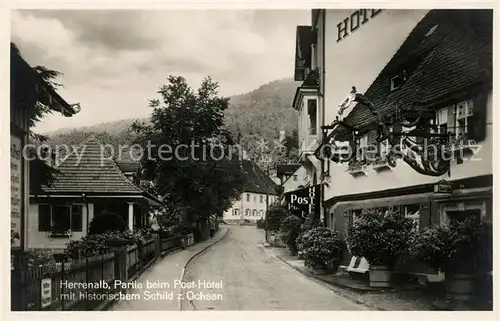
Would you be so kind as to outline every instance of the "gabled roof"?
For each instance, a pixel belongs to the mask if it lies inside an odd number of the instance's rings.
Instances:
[[[160,201],[129,180],[114,160],[113,161],[105,148],[100,148],[104,145],[93,135],[91,135],[75,150],[60,163],[56,168],[58,172],[55,175],[55,180],[51,186],[43,186],[42,189],[45,193],[53,194],[80,194],[85,193],[89,195],[103,194],[112,196],[117,195],[143,196],[158,203]]]
[[[254,162],[249,160],[242,160],[242,167],[245,173],[246,177],[246,182],[242,192],[266,194],[266,192],[272,195],[276,195],[276,189],[278,185]]]
[[[492,10],[431,10],[416,26],[390,61],[384,68],[366,92],[365,96],[372,101],[375,107],[382,115],[394,114],[396,107],[415,106],[431,106],[443,101],[451,99],[475,86],[491,85],[492,77]],[[376,119],[367,108],[357,104],[344,120],[346,124],[356,128],[361,129],[375,123]],[[410,71],[404,85],[400,88],[391,92],[391,78],[408,66]]]

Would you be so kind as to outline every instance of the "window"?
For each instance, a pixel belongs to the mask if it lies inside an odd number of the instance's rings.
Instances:
[[[82,205],[59,205],[51,206],[47,204],[41,204],[39,207],[38,223],[39,231],[54,231],[61,232],[70,231],[81,232],[83,223],[82,209]]]
[[[264,202],[264,198],[261,194],[260,199],[260,203],[263,203]]]
[[[365,152],[368,146],[368,135],[363,135],[357,139],[357,144],[359,147],[359,151],[356,151],[357,155],[357,160],[360,161],[365,157]]]
[[[238,209],[233,209],[233,216],[239,216],[240,214],[240,210]]]
[[[309,128],[309,134],[312,135],[317,135],[317,103],[315,99],[309,99],[308,102],[308,108]]]
[[[352,213],[352,222],[354,223],[361,217],[362,211],[361,209],[357,210],[353,210]]]
[[[406,79],[406,72],[407,71],[403,70],[398,74],[391,78],[391,91],[393,91],[399,89],[405,83]]]
[[[297,181],[297,175],[295,175],[297,174],[293,175],[293,181]]]
[[[246,209],[245,212],[245,216],[249,217],[250,215],[250,209]]]
[[[247,198],[247,202],[251,201],[250,200],[250,194],[248,193],[246,194]]]
[[[254,209],[252,212],[252,216],[255,216],[253,217],[257,216],[257,210]]]
[[[459,103],[455,105],[440,109],[436,113],[436,119],[435,124],[438,126],[438,130],[440,134],[450,133],[454,134],[458,138],[465,138],[474,133],[475,129],[474,112],[474,105],[472,100],[468,100]]]
[[[442,134],[446,134],[448,131],[448,121],[450,109],[451,111],[453,107],[447,107],[441,109],[437,111],[436,118],[436,124],[438,127],[438,133]],[[452,127],[454,126],[449,126]],[[449,128],[452,129],[454,128]]]
[[[407,218],[412,219],[415,224],[415,230],[417,231],[419,230],[420,212],[420,204],[412,204],[410,205],[404,205],[403,208],[403,214],[405,218]]]
[[[258,196],[254,195],[254,202],[257,203],[257,197]]]

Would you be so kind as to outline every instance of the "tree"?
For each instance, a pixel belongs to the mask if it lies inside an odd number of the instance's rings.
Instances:
[[[42,142],[46,141],[47,137],[36,133],[32,129],[36,123],[43,119],[46,115],[51,113],[51,100],[46,90],[39,90],[40,86],[55,91],[63,85],[55,81],[62,73],[43,66],[36,66],[32,68],[34,72],[27,74],[20,66],[26,64],[23,60],[20,50],[15,44],[11,42],[11,108],[16,108],[12,106],[24,106],[28,111],[29,136],[32,141]],[[40,194],[42,185],[51,185],[54,180],[54,175],[59,172],[47,164],[44,160],[49,155],[39,155],[35,149],[26,150],[30,155],[30,192],[36,194]]]
[[[267,221],[267,227],[269,231],[277,232],[279,229],[283,220],[289,215],[289,213],[285,207],[283,205],[279,204],[273,204],[269,209],[266,217]]]
[[[160,99],[150,100],[152,110],[150,124],[135,122],[131,128],[138,134],[136,142],[145,149],[141,162],[144,178],[153,181],[160,195],[168,195],[169,200],[178,207],[184,208],[182,222],[195,223],[202,228],[206,226],[209,217],[221,216],[241,194],[245,180],[234,146],[234,142],[229,132],[223,125],[224,113],[228,105],[228,98],[218,96],[218,83],[209,78],[205,78],[196,92],[188,85],[185,78],[178,76],[169,76],[167,84],[159,89]]]

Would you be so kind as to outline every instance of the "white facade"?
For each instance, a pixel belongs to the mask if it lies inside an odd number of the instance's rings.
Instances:
[[[461,164],[452,161],[450,173],[437,177],[420,174],[403,161],[399,160],[396,167],[379,172],[369,165],[363,175],[355,176],[347,172],[347,164],[324,161],[324,166],[312,155],[321,139],[321,129],[317,128],[317,137],[311,138],[311,124],[308,100],[317,99],[318,103],[317,119],[318,126],[331,124],[338,115],[338,107],[352,88],[356,87],[358,93],[365,93],[398,50],[418,23],[428,14],[430,10],[383,10],[362,9],[358,10],[313,10],[312,28],[317,38],[311,42],[311,70],[317,70],[319,85],[315,95],[314,90],[304,89],[294,103],[294,108],[300,111],[299,124],[299,142],[301,142],[302,166],[295,173],[299,181],[287,180],[284,185],[286,193],[321,176],[321,169],[329,169],[330,183],[324,188],[324,201],[360,194],[366,194],[423,185],[434,184],[443,179],[452,181],[492,175],[493,163],[493,106],[491,89],[488,95],[486,107],[486,139],[480,142],[473,156],[466,157]],[[452,119],[441,115],[452,115],[454,110],[458,114],[460,108],[471,105],[473,97],[467,97],[445,107],[439,107],[435,114],[437,123],[448,122],[448,128],[455,128],[455,135],[467,130],[465,125],[461,125],[457,117]],[[335,213],[333,208],[329,208],[325,214],[329,226],[340,228],[335,223],[334,215],[346,215]],[[484,214],[488,206],[485,200],[475,201]],[[429,29],[428,34],[432,34],[440,26]],[[342,229],[344,219],[338,217]],[[351,110],[347,110],[341,117],[345,117]],[[445,217],[441,214],[434,213],[431,215]],[[361,136],[360,141],[369,139]],[[444,211],[444,204],[439,211]]]
[[[257,222],[260,218],[264,219],[266,210],[266,194],[256,193],[244,192],[237,201],[234,202],[232,207],[224,213],[223,220],[228,223],[236,223],[245,220],[252,222]],[[269,194],[269,206],[278,200],[277,196]]]
[[[28,210],[27,231],[28,229],[28,248],[33,249],[64,249],[69,242],[74,240],[78,240],[87,235],[86,227],[87,217],[87,206],[84,204],[76,202],[71,205],[81,207],[81,227],[80,231],[72,231],[70,237],[56,238],[52,238],[49,236],[49,232],[43,230],[39,225],[39,211],[40,205],[45,203],[41,202],[38,204],[30,204]],[[89,203],[88,206],[89,218],[88,222],[92,221],[94,214],[94,203]]]

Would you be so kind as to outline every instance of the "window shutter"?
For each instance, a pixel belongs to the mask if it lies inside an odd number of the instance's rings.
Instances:
[[[71,218],[71,229],[72,231],[81,232],[82,230],[83,222],[82,209],[82,205],[73,205],[71,209],[71,213],[72,217]]]
[[[456,127],[455,129],[456,124],[455,114],[455,109],[453,106],[447,108],[448,112],[448,117],[447,122],[448,132],[455,133],[456,131]]]
[[[473,110],[474,114],[469,118],[471,123],[468,134],[469,138],[477,142],[482,141],[486,138],[487,106],[488,94],[487,92],[481,92],[473,101]]]
[[[431,200],[427,201],[429,202],[422,203],[419,211],[420,215],[419,220],[419,230],[421,230],[426,227],[430,225],[432,220],[431,218],[432,214],[432,210],[435,206],[432,204],[435,203]]]
[[[42,231],[43,232],[48,231],[50,230],[51,220],[50,213],[51,209],[50,205],[44,204],[38,206],[38,231]]]

